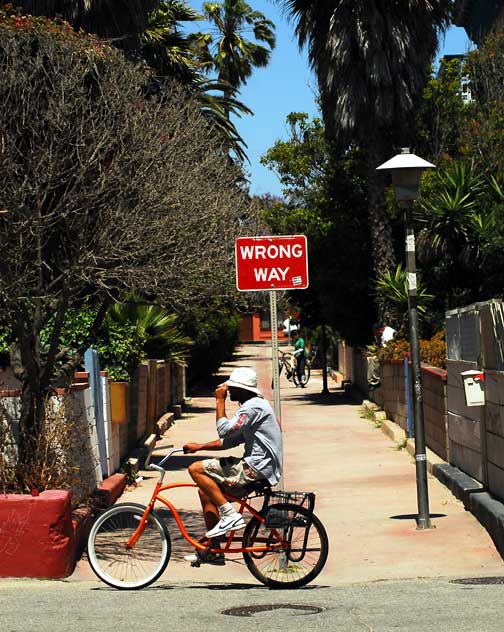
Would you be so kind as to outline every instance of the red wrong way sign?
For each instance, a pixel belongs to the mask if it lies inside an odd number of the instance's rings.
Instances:
[[[308,264],[306,236],[301,235],[285,236],[243,237],[237,239],[235,244],[237,288],[241,291],[247,291],[304,289],[308,287]]]

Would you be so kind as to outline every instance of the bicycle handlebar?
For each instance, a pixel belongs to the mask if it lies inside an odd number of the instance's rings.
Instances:
[[[182,448],[174,448],[164,457],[158,465],[153,464],[149,464],[148,469],[153,470],[163,473],[166,471],[163,467],[163,466],[173,454],[180,452],[182,452],[186,453],[184,449]]]

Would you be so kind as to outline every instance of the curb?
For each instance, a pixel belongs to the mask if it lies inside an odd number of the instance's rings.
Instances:
[[[415,457],[415,439],[406,437],[406,431],[394,422],[382,417],[387,414],[379,408],[375,403],[365,399],[362,403],[363,407],[372,410],[375,414],[377,420],[381,422],[381,429],[390,439],[398,444],[403,444],[406,450],[410,456]],[[446,464],[444,460],[426,446],[427,466],[427,470],[432,475],[434,467],[442,464]]]
[[[450,464],[443,463],[435,466],[433,473],[436,478],[450,489],[457,498],[462,501],[466,509],[472,513],[489,534],[499,554],[504,558],[504,504],[496,499],[486,492],[480,483]]]
[[[116,473],[104,480],[102,484],[96,489],[93,495],[93,504],[82,505],[73,510],[71,516],[75,542],[74,557],[74,561],[73,566],[79,560],[86,547],[87,540],[93,521],[95,511],[99,509],[104,509],[112,505],[123,492],[126,485],[126,478],[124,474]]]
[[[123,492],[126,485],[126,478],[124,474],[119,473],[115,473],[103,481],[103,483],[95,490],[94,497],[98,502],[98,507],[108,507],[112,505]]]
[[[476,493],[481,493],[485,491],[482,485],[474,479],[457,468],[446,463],[435,464],[433,471],[433,475],[451,491],[454,496],[463,502],[464,506],[468,509],[470,495]]]

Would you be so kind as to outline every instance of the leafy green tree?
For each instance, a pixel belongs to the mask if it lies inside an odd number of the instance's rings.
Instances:
[[[253,10],[244,0],[225,0],[221,2],[207,2],[203,4],[203,12],[206,19],[214,25],[216,32],[207,34],[198,34],[194,40],[195,49],[201,61],[207,64],[208,70],[212,68],[217,71],[219,81],[225,85],[224,95],[229,97],[236,93],[252,74],[254,67],[264,67],[269,63],[271,52],[275,46],[274,24],[260,12]],[[259,44],[245,37],[250,31],[258,42],[264,42],[267,46]]]
[[[2,321],[11,325],[19,352],[15,369],[22,382],[19,453],[20,462],[32,462],[37,453],[37,439],[44,415],[44,400],[55,386],[67,386],[87,347],[95,340],[110,303],[128,291],[149,291],[171,308],[202,303],[209,297],[230,295],[235,291],[229,273],[235,238],[254,221],[254,212],[240,185],[243,173],[222,159],[222,150],[194,102],[173,88],[168,99],[144,98],[149,71],[125,60],[124,55],[94,38],[74,31],[67,23],[26,16],[22,19],[0,9],[0,127],[2,131],[0,158],[1,183],[0,194],[0,225],[0,310]],[[96,307],[95,317],[73,354],[60,345],[66,314],[86,300]],[[49,322],[53,323],[47,344],[42,342],[42,332]]]
[[[471,91],[473,98],[468,122],[463,137],[466,147],[466,152],[470,155],[479,171],[487,175],[493,175],[504,172],[504,154],[502,140],[504,136],[504,30],[487,36],[482,47],[468,54],[465,70],[469,78]]]
[[[464,102],[463,93],[465,82],[464,62],[461,57],[453,59],[442,59],[436,76],[432,76],[424,89],[418,110],[416,127],[417,131],[414,144],[416,153],[437,165],[448,158],[455,159],[461,157],[464,142],[463,140],[464,130],[470,106]]]
[[[307,45],[310,62],[317,75],[322,113],[328,133],[344,149],[351,144],[365,150],[369,213],[375,274],[395,268],[395,255],[393,249],[393,238],[384,200],[384,179],[374,169],[392,155],[394,146],[407,144],[412,138],[412,117],[419,98],[428,78],[428,69],[437,48],[437,34],[449,25],[451,0],[411,0],[407,2],[388,1],[320,0],[311,3],[304,0],[284,0],[283,4],[295,23],[300,46]]]
[[[306,113],[291,113],[287,118],[291,137],[286,141],[278,141],[262,158],[263,163],[276,172],[284,186],[285,199],[263,198],[262,203],[264,220],[274,234],[303,233],[308,237],[310,286],[308,290],[292,292],[289,299],[301,310],[303,326],[314,328],[322,324],[330,325],[354,344],[364,343],[374,318],[370,282],[369,233],[366,226],[365,209],[366,200],[363,165],[358,151],[350,151],[340,156],[327,138],[322,121],[317,118],[310,122]]]
[[[180,311],[180,325],[184,332],[193,342],[189,350],[188,367],[188,382],[191,388],[202,380],[210,377],[222,364],[226,360],[230,359],[239,339],[240,316],[232,302],[223,300],[216,297],[202,304]]]

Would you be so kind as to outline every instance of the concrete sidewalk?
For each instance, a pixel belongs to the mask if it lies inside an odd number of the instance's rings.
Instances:
[[[316,511],[326,527],[330,543],[330,555],[325,569],[316,581],[320,586],[388,579],[427,577],[467,577],[504,574],[503,563],[485,529],[439,481],[429,475],[430,509],[435,530],[416,531],[417,504],[414,459],[404,450],[398,451],[396,445],[371,423],[361,417],[361,408],[332,385],[330,395],[322,397],[322,378],[316,371],[306,389],[298,389],[282,375],[282,422],[284,434],[284,488],[294,490],[317,491]],[[170,528],[173,546],[172,559],[161,581],[180,582],[197,582],[256,583],[238,555],[223,568],[210,566],[193,569],[183,561],[183,556],[191,551],[172,522]],[[203,442],[216,438],[213,386],[193,397],[187,412],[166,434],[156,447],[155,457],[165,454],[167,444],[173,444],[178,447],[189,441]],[[258,372],[261,390],[271,400],[271,347],[262,345],[241,347],[232,362],[225,365],[216,379],[216,385],[237,366],[252,366]],[[202,536],[204,528],[196,492],[191,487],[174,491],[170,497],[181,513],[191,535]],[[158,475],[150,471],[141,473],[144,479],[137,488],[128,489],[117,502],[131,501],[147,504]],[[174,456],[172,470],[165,479],[171,482],[190,480],[185,467],[192,461],[207,455]],[[82,559],[71,579],[88,579],[93,576],[86,561]],[[234,412],[236,404],[227,401],[228,416]],[[229,452],[240,455],[241,448]]]

